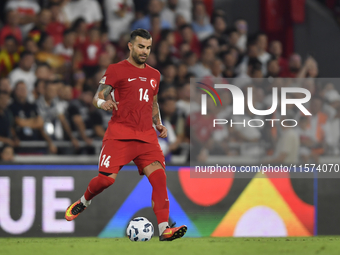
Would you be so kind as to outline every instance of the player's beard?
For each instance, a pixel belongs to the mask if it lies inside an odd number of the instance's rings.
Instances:
[[[132,53],[132,57],[136,63],[140,65],[145,63],[148,57],[148,55],[142,55],[144,54],[139,55],[135,52],[133,51]],[[145,60],[139,59],[141,58],[138,58],[142,56],[145,56]]]

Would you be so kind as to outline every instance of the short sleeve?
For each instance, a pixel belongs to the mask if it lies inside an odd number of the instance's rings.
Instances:
[[[107,69],[104,75],[100,81],[99,80],[99,84],[104,84],[109,85],[113,88],[116,88],[117,82],[117,76],[113,65],[110,65]]]

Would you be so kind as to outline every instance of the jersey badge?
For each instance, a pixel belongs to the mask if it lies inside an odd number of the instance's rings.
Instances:
[[[106,80],[106,76],[104,76],[99,82],[99,84],[105,84]]]
[[[151,79],[150,82],[151,86],[153,89],[154,91],[156,89],[157,85],[157,83],[155,79]]]

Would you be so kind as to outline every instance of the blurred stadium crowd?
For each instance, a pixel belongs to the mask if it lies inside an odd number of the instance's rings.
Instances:
[[[92,104],[92,99],[101,78],[109,64],[118,62],[128,57],[127,45],[131,29],[142,28],[149,30],[153,37],[153,50],[147,63],[161,71],[161,83],[158,97],[163,121],[168,129],[168,139],[159,141],[168,161],[174,154],[187,156],[190,139],[190,78],[198,78],[206,82],[218,77],[225,81],[232,80],[241,87],[253,86],[257,110],[266,107],[266,98],[271,92],[268,87],[251,83],[253,78],[273,77],[278,82],[283,77],[290,78],[290,83],[296,78],[309,78],[302,86],[309,89],[315,97],[310,105],[315,113],[312,118],[301,119],[299,133],[303,156],[313,158],[325,153],[338,155],[338,138],[327,137],[326,128],[339,129],[339,95],[332,84],[317,84],[318,68],[317,62],[310,56],[304,62],[298,53],[284,57],[281,41],[269,41],[265,33],[249,35],[247,21],[241,18],[227,25],[224,11],[212,9],[212,1],[192,0],[100,0],[51,0],[47,1],[21,0],[8,0],[4,6],[5,21],[0,30],[0,126],[1,160],[13,161],[13,153],[19,154],[95,154],[96,143],[101,141],[111,114],[95,108]],[[211,141],[211,130],[195,130],[194,140],[196,145],[212,144],[226,155],[251,155],[248,144],[246,150],[241,150],[242,144],[256,143],[265,139],[270,145],[263,154],[267,154],[279,142],[280,128],[269,135],[268,130],[223,130],[217,141]],[[228,116],[228,107],[214,115]],[[203,150],[196,153],[204,162]],[[283,80],[281,86],[285,86],[287,80]],[[236,144],[235,150],[229,144]],[[229,100],[227,93],[224,100]]]

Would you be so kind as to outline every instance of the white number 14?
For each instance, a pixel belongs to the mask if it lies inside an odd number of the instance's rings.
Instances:
[[[147,102],[149,101],[148,90],[148,89],[145,90],[144,97],[143,94],[143,88],[141,88],[139,89],[140,95],[140,101],[144,100],[143,99]]]
[[[107,169],[109,167],[110,163],[110,161],[109,161],[111,157],[112,156],[108,156],[106,159],[105,161],[105,159],[106,155],[103,155],[102,158],[101,166],[103,166],[104,165]]]

